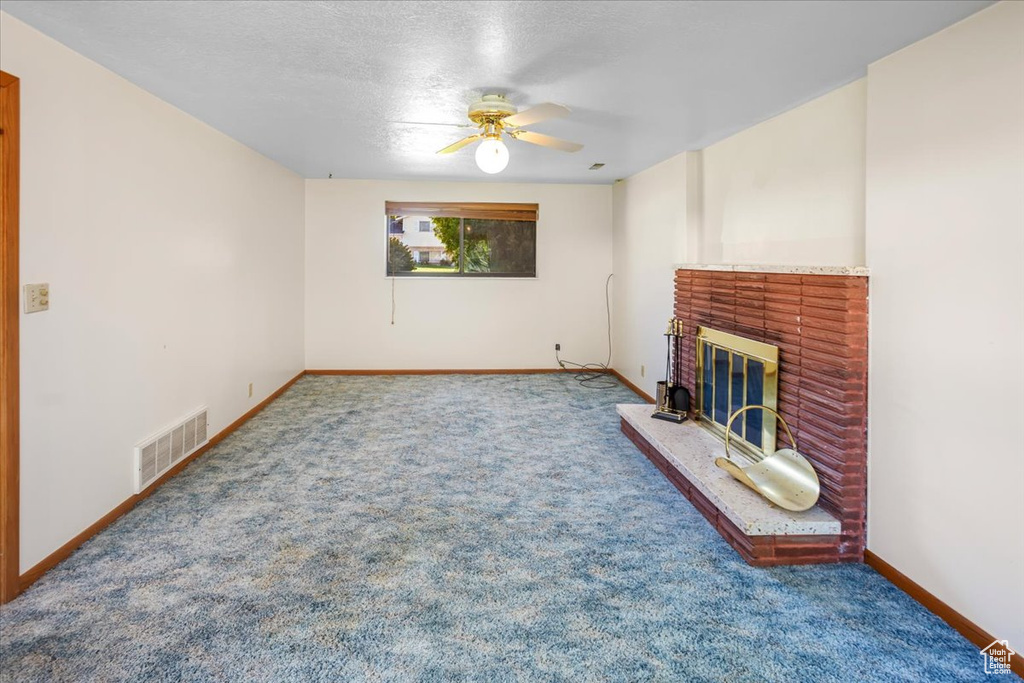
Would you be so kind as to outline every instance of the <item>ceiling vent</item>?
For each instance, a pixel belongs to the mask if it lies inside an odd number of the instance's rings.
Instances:
[[[140,493],[154,482],[174,465],[200,448],[208,442],[207,431],[207,408],[203,406],[175,425],[141,442],[135,447],[134,470],[135,493]]]

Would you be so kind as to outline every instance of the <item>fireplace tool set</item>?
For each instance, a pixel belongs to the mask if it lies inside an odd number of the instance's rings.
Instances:
[[[654,418],[679,423],[686,420],[690,405],[690,397],[688,389],[673,382],[672,361],[680,357],[681,345],[681,339],[683,335],[683,325],[681,320],[672,317],[669,321],[667,330],[664,334],[667,343],[666,360],[666,380],[657,382],[657,397],[656,408],[652,416]]]

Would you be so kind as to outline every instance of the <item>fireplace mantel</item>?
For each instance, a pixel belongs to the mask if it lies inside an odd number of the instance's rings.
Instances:
[[[750,264],[699,264],[687,263],[674,265],[675,270],[689,270],[727,272],[752,273],[790,274],[801,275],[825,275],[865,277],[869,276],[869,269],[864,266],[817,266]]]

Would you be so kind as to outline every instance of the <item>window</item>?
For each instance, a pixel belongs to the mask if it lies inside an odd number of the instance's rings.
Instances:
[[[387,202],[385,207],[388,244],[385,274],[391,276],[531,277],[536,277],[536,228],[538,204]],[[409,233],[403,229],[406,224],[418,226],[417,232]]]

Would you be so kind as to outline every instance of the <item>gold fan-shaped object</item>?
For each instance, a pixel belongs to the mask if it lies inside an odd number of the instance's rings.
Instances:
[[[791,511],[804,511],[814,506],[820,494],[820,484],[814,469],[804,456],[797,452],[797,445],[788,425],[777,411],[762,405],[748,405],[733,413],[727,423],[725,444],[726,456],[717,458],[715,464],[728,472],[736,479],[778,506]],[[729,437],[733,422],[741,413],[756,408],[772,413],[781,423],[793,447],[778,450],[747,466],[741,466],[730,459]]]

